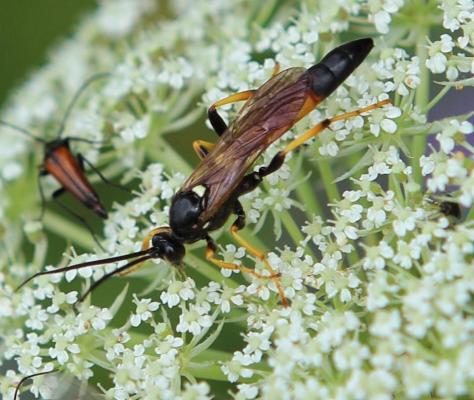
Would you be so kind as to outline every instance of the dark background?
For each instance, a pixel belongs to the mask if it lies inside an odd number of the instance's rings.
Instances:
[[[0,0],[0,108],[4,105],[9,92],[24,81],[30,72],[47,61],[47,52],[52,45],[73,32],[75,25],[82,15],[95,8],[96,0]]]

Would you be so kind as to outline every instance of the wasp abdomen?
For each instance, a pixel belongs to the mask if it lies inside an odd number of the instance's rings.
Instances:
[[[312,77],[312,89],[317,96],[326,97],[332,93],[361,63],[367,56],[373,47],[373,41],[369,38],[364,38],[347,43],[340,46],[330,52],[317,64],[307,70]]]

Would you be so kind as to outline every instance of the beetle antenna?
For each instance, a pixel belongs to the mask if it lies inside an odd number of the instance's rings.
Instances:
[[[89,85],[97,80],[105,78],[111,75],[109,72],[101,72],[103,73],[98,73],[88,78],[80,87],[76,92],[74,96],[67,107],[58,130],[57,138],[59,138],[62,134],[65,128],[65,125],[73,108],[81,95]]]
[[[33,134],[27,130],[25,129],[5,121],[1,120],[0,121],[0,125],[3,125],[19,132],[35,140],[43,143],[47,143],[48,142],[44,139]]]
[[[18,399],[17,398],[18,393],[22,384],[27,380],[35,377],[52,373],[58,372],[60,370],[56,369],[52,369],[54,370],[40,372],[23,377],[17,385],[15,389],[14,396],[14,400]]]
[[[39,276],[52,274],[85,268],[88,267],[117,262],[140,256],[148,255],[154,251],[155,249],[152,247],[148,249],[124,255],[102,259],[96,260],[68,266],[52,270],[45,271],[41,271],[31,276],[19,285],[15,290],[15,292],[22,288],[22,287],[35,278]]]

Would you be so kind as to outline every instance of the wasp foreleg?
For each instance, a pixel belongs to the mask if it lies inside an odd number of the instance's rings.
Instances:
[[[217,247],[215,243],[209,235],[206,239],[207,244],[206,251],[206,259],[222,269],[237,270],[241,271],[241,272],[250,274],[260,279],[268,279],[273,277],[260,274],[256,272],[252,269],[245,267],[245,266],[223,261],[216,258],[215,254]]]
[[[224,98],[214,103],[209,107],[208,112],[208,117],[211,124],[216,133],[220,136],[227,130],[227,126],[221,116],[217,113],[216,108],[222,106],[226,104],[230,104],[235,102],[247,100],[253,96],[255,90],[249,90],[237,93]]]
[[[193,142],[193,147],[196,153],[201,160],[205,159],[208,154],[215,146],[215,144],[213,143],[201,140],[197,140]]]

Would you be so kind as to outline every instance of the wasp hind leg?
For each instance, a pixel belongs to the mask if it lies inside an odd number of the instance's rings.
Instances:
[[[237,197],[254,190],[257,187],[265,176],[269,175],[279,169],[284,162],[287,154],[296,149],[328,127],[331,123],[351,118],[380,107],[390,104],[390,100],[387,99],[363,108],[335,116],[324,120],[319,123],[302,135],[291,141],[283,150],[278,152],[267,166],[261,167],[256,171],[250,174],[246,175],[239,186],[236,190]]]
[[[329,127],[333,122],[346,120],[372,110],[391,104],[390,100],[387,99],[359,109],[353,111],[344,113],[324,120],[319,123],[302,135],[298,137],[289,143],[281,152],[277,153],[277,156],[282,153],[280,156],[286,156],[290,152],[294,150],[311,138],[315,136],[325,129]]]

